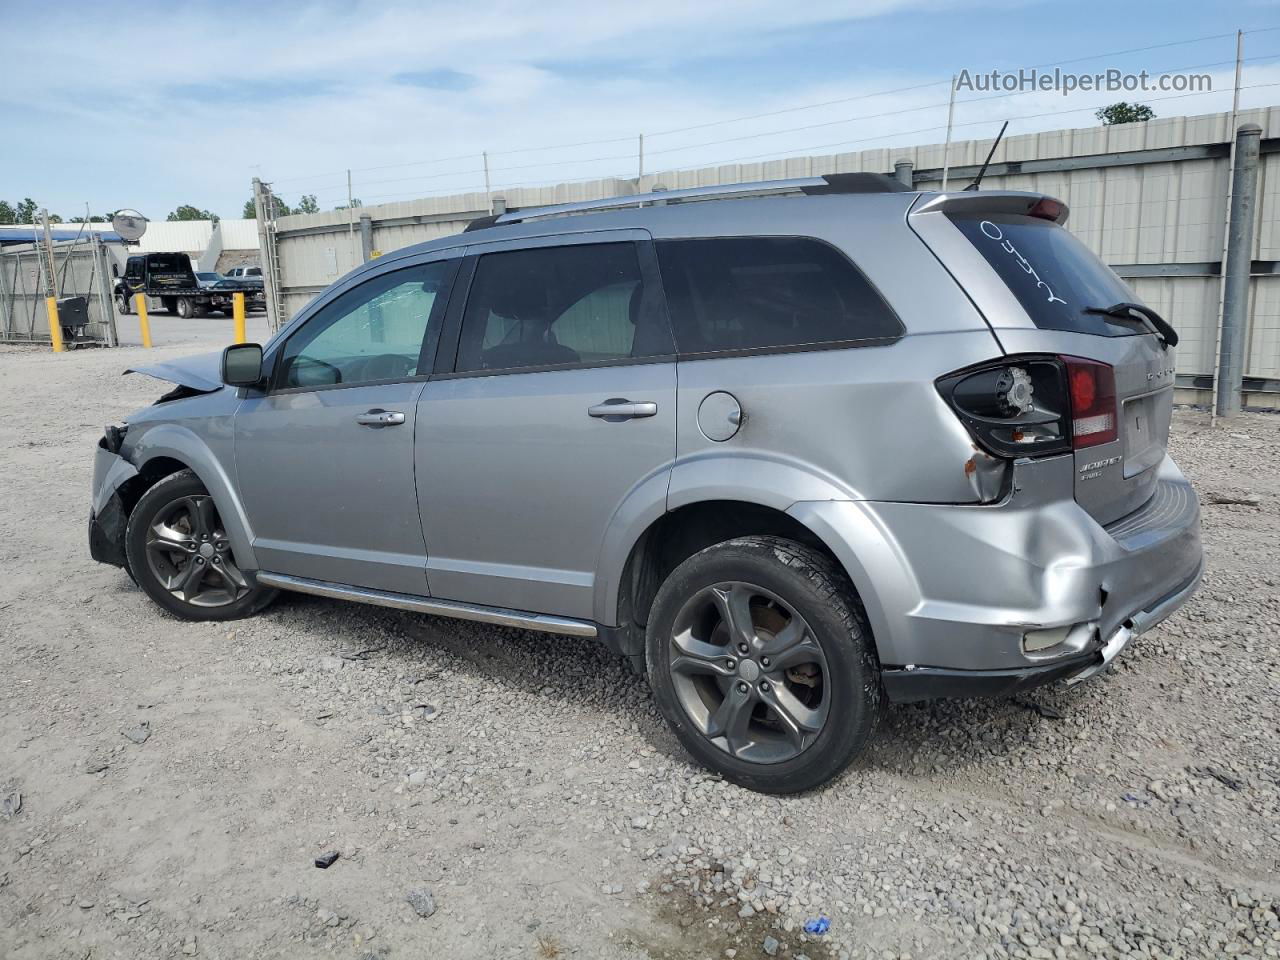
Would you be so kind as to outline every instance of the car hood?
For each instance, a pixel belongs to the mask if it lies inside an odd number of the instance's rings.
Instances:
[[[221,389],[224,385],[221,380],[221,351],[182,358],[171,361],[132,367],[125,370],[125,374],[140,373],[185,387],[195,392],[210,393]]]

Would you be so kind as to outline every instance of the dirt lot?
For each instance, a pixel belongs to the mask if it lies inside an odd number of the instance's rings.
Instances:
[[[1280,956],[1280,416],[1249,415],[1211,433],[1204,414],[1177,414],[1173,451],[1202,494],[1209,569],[1200,595],[1178,616],[1142,639],[1110,675],[1072,690],[1049,690],[1012,702],[969,702],[892,708],[873,750],[830,788],[792,799],[764,798],[725,784],[690,765],[658,717],[645,684],[591,643],[287,596],[259,618],[229,626],[182,623],[159,612],[120,570],[90,561],[85,529],[93,446],[102,429],[167,389],[143,377],[118,375],[143,350],[81,351],[63,357],[0,346],[0,895],[0,957],[665,958],[929,957]],[[828,916],[826,936],[803,935],[805,919]],[[312,861],[329,849],[341,855],[326,871]],[[166,346],[155,359],[191,351]]]

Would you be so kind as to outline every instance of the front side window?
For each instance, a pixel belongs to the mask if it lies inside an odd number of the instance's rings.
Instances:
[[[309,387],[397,380],[428,373],[424,347],[440,323],[458,261],[440,261],[383,274],[362,283],[323,308],[289,339],[283,352],[280,385],[284,387]]]
[[[629,242],[539,248],[487,254],[478,261],[467,304],[457,362],[458,372],[578,365],[670,354],[670,339],[657,312],[643,309],[643,282],[635,245]]]
[[[736,237],[661,241],[656,244],[676,345],[681,354],[793,348],[858,341],[877,341],[902,335],[902,326],[889,306],[862,274],[844,255],[825,243],[809,238],[781,237]]]

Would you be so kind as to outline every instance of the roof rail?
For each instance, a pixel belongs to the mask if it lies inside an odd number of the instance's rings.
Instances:
[[[493,218],[485,217],[468,226],[468,230],[486,227],[603,210],[678,202],[785,195],[884,192],[899,192],[908,189],[886,174],[856,173],[699,187],[676,190],[661,190],[643,194],[612,197],[596,200],[514,210]]]

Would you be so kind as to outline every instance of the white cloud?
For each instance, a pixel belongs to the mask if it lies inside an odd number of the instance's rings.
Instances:
[[[647,131],[648,169],[682,167],[847,141],[850,149],[941,140],[941,130],[910,134],[945,122],[946,85],[663,137],[655,132],[731,117],[839,99],[935,80],[950,67],[921,62],[895,69],[851,70],[847,83],[799,81],[776,58],[779,36],[846,21],[908,12],[924,20],[947,0],[874,0],[856,5],[818,0],[788,5],[762,0],[653,0],[643,5],[561,0],[531,3],[486,2],[265,5],[237,13],[227,5],[31,6],[11,3],[0,9],[0,26],[27,41],[6,47],[5,83],[0,86],[0,122],[9,133],[3,190],[32,195],[66,216],[89,200],[96,211],[130,204],[157,218],[184,201],[236,217],[255,173],[276,182],[287,200],[315,191],[323,208],[343,202],[346,167],[355,168],[356,192],[366,203],[481,185],[480,151],[490,150],[494,185],[635,173],[633,136]],[[956,121],[1039,113],[1110,102],[1116,95],[1037,96],[961,106]],[[716,80],[707,60],[762,63],[755,90]],[[1222,109],[1224,95],[1153,104],[1161,115]],[[1019,122],[1010,132],[1094,123],[1088,111]],[[515,148],[625,137],[627,142],[511,155]],[[445,76],[445,90],[396,80],[404,73]],[[838,120],[827,127],[734,141],[758,133]],[[956,138],[991,135],[994,127],[959,127]],[[391,166],[462,155],[467,159],[421,166]],[[54,71],[45,59],[48,48],[59,51]],[[676,150],[718,139],[730,142]]]

